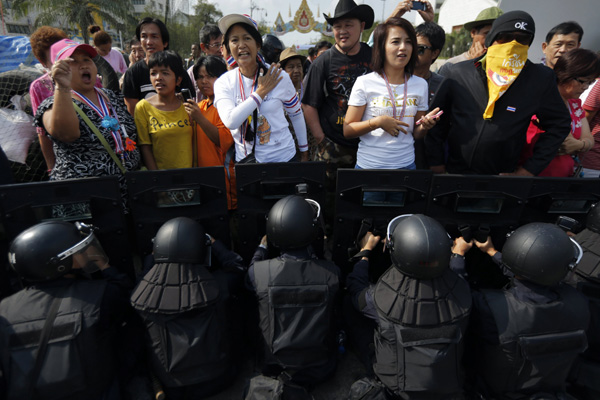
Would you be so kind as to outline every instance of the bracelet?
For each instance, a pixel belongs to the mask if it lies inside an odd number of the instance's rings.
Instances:
[[[69,93],[71,93],[71,88],[64,88],[57,86],[55,86],[55,91]]]
[[[586,152],[590,150],[593,145],[591,145],[591,143],[589,148],[586,148],[588,142],[586,141],[588,140],[582,140],[583,144],[582,148],[581,148],[580,152]]]
[[[374,129],[371,124],[371,119],[368,120],[369,126],[369,127],[372,131]]]

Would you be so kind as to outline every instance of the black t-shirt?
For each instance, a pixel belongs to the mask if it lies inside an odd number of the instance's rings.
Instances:
[[[343,135],[343,125],[349,97],[356,78],[371,72],[370,66],[372,50],[366,43],[361,43],[360,51],[356,55],[348,56],[338,51],[335,46],[325,52],[312,63],[306,79],[305,91],[302,99],[302,103],[312,106],[319,110],[320,122],[325,135],[336,143],[351,147],[358,147],[358,139],[346,139]]]
[[[125,98],[133,98],[141,100],[155,94],[156,93],[151,83],[149,67],[144,59],[142,59],[134,64],[126,71],[123,82],[122,92]],[[189,76],[186,72],[181,83],[180,88],[188,88],[193,93],[197,92]]]

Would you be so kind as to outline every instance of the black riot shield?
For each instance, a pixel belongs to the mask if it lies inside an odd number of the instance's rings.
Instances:
[[[592,205],[600,200],[600,179],[549,178],[533,178],[530,191],[527,197],[526,208],[520,223],[525,224],[531,222],[544,222],[555,223],[559,216],[567,216],[576,220],[584,227],[586,216]]]
[[[40,222],[55,219],[74,222],[79,221],[92,224],[99,229],[96,234],[110,260],[110,264],[133,276],[133,267],[126,220],[123,211],[118,180],[116,176],[100,177],[9,185],[0,185],[0,207],[2,211],[2,222],[7,238],[11,240],[24,230]]]
[[[230,241],[226,191],[224,171],[223,167],[207,167],[186,169],[130,172],[126,174],[129,194],[131,212],[133,217],[136,242],[141,255],[144,256],[152,252],[152,240],[162,224],[170,219],[178,217],[186,217],[196,220],[202,224],[207,233],[220,240],[229,247]]]
[[[370,230],[384,237],[388,222],[395,217],[402,214],[426,213],[427,203],[432,176],[432,172],[428,170],[411,171],[407,170],[376,170],[338,169],[332,257],[334,262],[345,272],[351,272],[352,264],[349,260],[349,253],[360,250],[353,244],[362,226],[370,226]],[[381,256],[380,261],[373,264],[381,264],[381,273],[390,266],[389,258],[386,254],[387,260]],[[376,279],[377,275],[370,278]]]
[[[325,172],[326,164],[321,162],[297,163],[288,162],[288,163],[241,164],[235,166],[236,171],[238,206],[239,228],[239,244],[236,248],[238,253],[246,260],[250,260],[266,229],[266,215],[274,204],[280,199],[289,195],[296,194],[315,200],[323,207],[325,196]]]
[[[452,237],[463,236],[467,241],[474,239],[484,243],[490,235],[496,248],[500,250],[506,238],[506,234],[519,226],[525,207],[532,179],[525,177],[463,175],[435,175],[433,179],[428,208],[428,215],[441,222]],[[502,287],[506,282],[505,278],[488,256],[475,249],[467,253],[466,266],[470,279],[470,284],[477,287]]]

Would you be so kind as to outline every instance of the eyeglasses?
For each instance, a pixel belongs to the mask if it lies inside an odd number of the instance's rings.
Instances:
[[[594,81],[589,81],[583,80],[579,78],[572,78],[581,84],[583,86],[587,86],[589,87],[593,82]]]
[[[496,36],[495,40],[501,44],[508,43],[514,40],[523,45],[530,45],[532,41],[532,35],[528,33],[520,32],[507,32],[505,33],[501,33]]]
[[[222,43],[214,43],[206,45],[206,47],[213,48],[220,48],[222,45]]]
[[[417,45],[418,55],[422,55],[424,54],[426,50],[432,50],[434,49],[430,46],[422,45]]]

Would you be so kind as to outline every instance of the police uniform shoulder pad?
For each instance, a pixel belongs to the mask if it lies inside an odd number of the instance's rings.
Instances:
[[[137,286],[131,296],[131,304],[136,310],[153,313],[170,314],[175,314],[204,307],[217,301],[219,294],[218,284],[214,277],[204,266],[196,264],[174,263],[160,263],[154,265]]]
[[[433,326],[455,322],[468,316],[470,312],[472,303],[470,290],[467,283],[456,274],[447,268],[441,277],[430,279],[415,279],[404,274],[395,267],[391,267],[384,273],[375,287],[374,296],[375,304],[379,312],[383,313],[389,320],[404,326]]]

